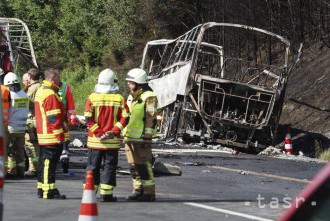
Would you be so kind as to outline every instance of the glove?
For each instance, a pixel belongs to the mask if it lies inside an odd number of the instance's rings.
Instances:
[[[109,131],[107,132],[102,134],[100,138],[101,142],[103,140],[110,139],[114,138],[114,132],[113,131]]]

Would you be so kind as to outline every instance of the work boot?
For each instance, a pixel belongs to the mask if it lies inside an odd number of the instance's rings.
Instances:
[[[155,195],[143,194],[137,198],[137,201],[144,202],[154,202],[155,200]]]
[[[32,171],[28,170],[30,171],[26,171],[24,174],[25,177],[36,177],[37,175],[37,171]]]
[[[54,199],[66,199],[66,195],[61,195],[58,189],[54,189],[53,192]]]
[[[143,195],[143,192],[141,191],[135,191],[130,195],[125,198],[125,199],[129,201],[134,201],[138,200],[139,197]]]
[[[116,202],[117,201],[117,197],[115,197],[112,195],[100,195],[100,202]]]
[[[60,157],[60,161],[62,165],[63,173],[68,173],[69,167],[69,163],[70,159],[69,152],[67,150],[63,150],[62,153],[62,155]]]

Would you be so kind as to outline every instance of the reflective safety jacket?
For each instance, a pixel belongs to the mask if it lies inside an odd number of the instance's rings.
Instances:
[[[114,93],[105,94],[93,93],[88,97],[86,104],[84,116],[85,116],[87,127],[88,125],[88,136],[87,147],[91,149],[105,150],[108,149],[120,149],[120,139],[119,141],[121,130],[127,125],[127,118],[129,114],[129,111],[127,106],[122,95]],[[103,134],[112,131],[116,137],[110,139],[102,140],[99,139]]]
[[[76,123],[76,111],[75,104],[73,96],[73,94],[70,87],[66,82],[62,82],[61,85],[60,89],[58,93],[64,105],[66,110],[66,114],[68,125],[71,125]]]
[[[156,129],[157,121],[157,98],[153,91],[145,91],[141,90],[136,92],[133,96],[130,95],[127,101],[130,111],[130,115],[129,122],[125,130],[125,141],[143,141],[143,139],[150,139],[157,133]]]
[[[4,125],[8,125],[9,117],[10,100],[11,100],[10,96],[10,92],[9,88],[3,85],[1,85],[2,102],[3,113]]]
[[[26,129],[26,125],[29,109],[29,100],[27,94],[21,90],[17,92],[11,91],[10,90],[11,98],[11,104],[9,112],[9,120],[8,129],[10,133],[24,133]]]
[[[64,142],[64,131],[67,127],[65,121],[65,110],[64,106],[59,97],[57,93],[59,89],[58,86],[48,81],[43,81],[42,85],[37,91],[35,98],[35,109],[36,127],[39,145],[43,146],[50,145],[56,145]]]

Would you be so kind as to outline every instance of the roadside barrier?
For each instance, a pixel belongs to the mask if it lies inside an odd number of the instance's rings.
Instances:
[[[87,171],[86,176],[85,186],[84,190],[81,204],[80,213],[78,220],[79,221],[98,221],[98,212],[96,200],[96,194],[94,188],[93,171],[89,170],[91,171]]]
[[[292,144],[291,139],[290,129],[287,129],[287,131],[285,139],[285,152],[289,154],[293,154],[293,148]]]

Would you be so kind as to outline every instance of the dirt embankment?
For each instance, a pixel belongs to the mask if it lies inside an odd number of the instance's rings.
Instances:
[[[330,147],[330,64],[330,48],[323,48],[317,52],[306,49],[303,54],[301,60],[296,69],[291,75],[289,79],[285,102],[280,122],[282,130],[287,127],[283,125],[290,125],[293,142],[301,150],[307,152],[311,151],[310,155],[315,155],[318,150],[325,149]],[[282,136],[286,133],[282,131]]]

